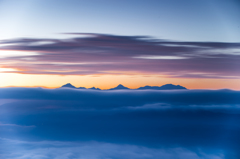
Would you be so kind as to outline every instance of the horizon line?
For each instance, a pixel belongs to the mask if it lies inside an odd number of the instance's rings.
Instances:
[[[40,86],[12,86],[14,85],[0,87],[1,88],[37,88],[52,89],[56,89],[61,88],[66,84],[62,85],[58,87],[54,87]],[[229,90],[240,91],[240,89],[224,88],[187,88],[185,87],[186,89],[183,90],[226,90],[226,89]],[[79,86],[82,87],[86,88],[87,89],[82,89],[83,90],[94,90],[90,88],[96,87],[94,88],[99,88],[101,90],[109,90],[113,88],[117,88],[116,87],[121,84],[118,84],[117,86],[108,88],[106,89],[102,89],[98,87],[94,86],[90,87]],[[155,86],[147,85],[131,88],[133,87],[126,87],[130,89],[128,90],[138,90],[138,88],[147,86],[156,87],[160,87],[168,84],[162,84],[164,85],[159,86]],[[72,88],[65,87],[67,89],[73,89],[82,90],[77,88],[79,88],[80,87]],[[182,90],[184,89],[171,89],[174,90]],[[171,83],[167,83],[169,84]],[[176,84],[175,86],[177,86]],[[178,85],[180,86],[182,85]],[[62,88],[64,89],[64,87]],[[185,86],[182,86],[183,87]]]

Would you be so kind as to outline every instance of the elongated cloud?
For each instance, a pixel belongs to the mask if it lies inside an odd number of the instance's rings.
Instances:
[[[188,42],[170,41],[162,39],[153,39],[149,37],[139,36],[124,36],[101,34],[85,34],[77,33],[73,35],[80,37],[65,39],[28,39],[30,38],[7,40],[0,42],[0,52],[2,55],[0,59],[3,69],[10,68],[14,70],[4,72],[13,72],[29,74],[48,74],[71,75],[108,74],[157,74],[166,75],[170,77],[218,78],[240,78],[240,43],[205,42]]]
[[[194,151],[178,147],[174,148],[166,148],[168,149],[160,148],[150,148],[141,146],[117,144],[100,142],[66,142],[48,141],[34,142],[30,142],[15,140],[0,139],[0,158],[9,158],[13,159],[22,158],[20,159],[36,158],[53,159],[51,158],[69,159],[73,158],[78,159],[103,159],[108,158],[119,159],[123,158],[140,159],[155,159],[160,157],[166,159],[178,158],[179,159],[221,159],[225,156],[221,153],[215,154],[213,153],[205,152],[201,150]],[[10,148],[14,148],[14,152],[9,151]]]

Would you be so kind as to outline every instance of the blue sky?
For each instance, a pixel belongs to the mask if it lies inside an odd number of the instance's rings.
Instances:
[[[70,32],[93,33],[98,33],[124,35],[145,35],[152,36],[157,38],[184,41],[211,41],[234,42],[238,42],[240,35],[240,23],[239,21],[240,17],[239,2],[235,0],[203,0],[199,1],[185,0],[178,1],[174,0],[123,0],[119,1],[115,0],[60,0],[56,1],[52,0],[24,0],[20,1],[16,0],[0,0],[0,16],[1,24],[0,29],[1,39],[7,38],[28,37],[66,37],[66,35],[60,35],[60,33]]]

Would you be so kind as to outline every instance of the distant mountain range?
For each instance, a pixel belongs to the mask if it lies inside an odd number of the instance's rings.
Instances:
[[[184,87],[179,85],[167,84],[160,86],[147,86],[149,85],[142,87],[140,87],[136,89],[131,89],[122,85],[122,84],[117,85],[119,86],[112,88],[107,90],[173,90],[186,89],[188,89]],[[76,87],[71,84],[72,83],[68,83],[64,85],[59,88],[66,88],[81,89],[87,89],[87,88],[83,87]],[[93,87],[92,88],[88,88],[88,89],[96,90],[101,90],[101,89]]]

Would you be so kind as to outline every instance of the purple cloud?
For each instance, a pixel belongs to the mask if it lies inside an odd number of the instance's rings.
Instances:
[[[79,37],[64,39],[31,39],[27,38],[21,39],[6,40],[0,42],[0,52],[9,51],[34,52],[34,55],[16,56],[7,56],[0,59],[3,64],[2,67],[7,68],[14,68],[17,70],[12,72],[30,74],[49,74],[70,75],[109,74],[125,74],[134,72],[144,74],[162,74],[170,77],[211,78],[240,78],[240,43],[206,42],[186,42],[172,41],[161,39],[155,39],[145,36],[123,36],[103,34],[91,34],[72,33],[75,35],[79,35]]]

